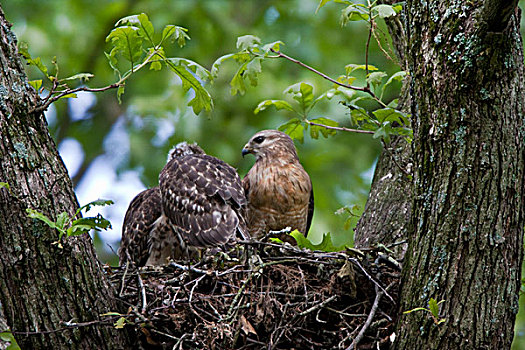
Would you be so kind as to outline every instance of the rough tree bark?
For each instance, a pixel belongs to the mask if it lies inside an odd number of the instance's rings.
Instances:
[[[401,312],[426,305],[429,299],[444,300],[440,307],[440,315],[447,321],[437,326],[427,312],[415,312],[401,316],[394,349],[509,349],[513,336],[513,326],[518,307],[523,241],[525,185],[524,73],[517,1],[430,1],[408,0],[406,4],[407,59],[412,80],[410,88],[412,121],[414,129],[413,157],[414,161],[414,198],[412,220],[402,277]]]
[[[17,52],[16,39],[0,7],[0,182],[7,182],[11,189],[0,188],[0,298],[6,320],[20,346],[25,349],[56,348],[83,349],[110,349],[123,348],[129,341],[123,332],[115,330],[112,326],[98,323],[101,314],[117,310],[111,287],[104,275],[95,254],[90,237],[86,235],[65,240],[62,248],[52,244],[58,237],[57,232],[39,222],[28,218],[25,209],[30,208],[37,209],[54,220],[59,213],[64,211],[72,215],[78,206],[67,171],[48,132],[43,113],[29,113],[38,102],[34,90],[29,86]],[[73,323],[92,323],[89,327],[68,327],[65,323],[69,321]]]

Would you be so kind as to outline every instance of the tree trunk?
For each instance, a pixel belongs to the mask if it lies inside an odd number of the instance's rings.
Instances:
[[[414,131],[414,201],[409,246],[404,261],[400,311],[426,306],[430,298],[443,302],[440,306],[440,317],[446,321],[437,326],[428,312],[419,311],[400,316],[394,349],[507,349],[511,346],[515,316],[518,310],[525,204],[525,181],[524,76],[522,46],[519,30],[519,16],[516,12],[517,1],[505,2],[496,0],[461,2],[408,0],[406,6],[408,47],[406,52],[411,76],[411,108]]]
[[[375,171],[371,189],[364,212],[357,225],[354,238],[356,248],[372,247],[377,244],[390,245],[396,259],[403,260],[408,243],[407,232],[412,214],[412,179],[406,172],[411,172],[413,168],[411,146],[401,137],[388,144],[388,151],[384,150],[380,156]]]
[[[123,331],[115,330],[112,324],[102,324],[100,315],[117,309],[111,285],[107,282],[88,235],[66,239],[61,248],[53,244],[58,238],[58,233],[39,221],[29,219],[26,213],[28,207],[42,212],[54,221],[61,211],[73,215],[78,205],[67,171],[48,132],[43,113],[30,113],[38,102],[38,97],[29,85],[17,52],[16,39],[0,8],[0,182],[8,182],[9,188],[0,188],[0,298],[7,323],[21,347],[25,349],[55,348],[84,349],[107,349],[123,348],[128,340]],[[90,326],[78,326],[88,321]]]

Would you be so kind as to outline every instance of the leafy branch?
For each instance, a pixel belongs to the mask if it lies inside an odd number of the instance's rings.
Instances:
[[[57,230],[59,233],[58,240],[54,243],[61,247],[60,239],[65,235],[68,237],[81,235],[91,230],[100,231],[101,229],[106,230],[112,228],[110,222],[101,215],[99,214],[93,217],[81,217],[80,213],[84,210],[87,212],[94,206],[103,206],[112,205],[114,201],[98,199],[100,200],[93,201],[77,209],[74,216],[69,216],[67,212],[60,213],[55,221],[53,221],[48,217],[39,211],[29,208],[26,209],[28,217],[42,221],[50,227]]]
[[[121,97],[125,90],[125,84],[128,79],[149,64],[151,70],[158,71],[162,69],[163,64],[181,79],[183,91],[188,92],[191,88],[195,94],[188,104],[197,115],[203,110],[210,111],[213,105],[209,92],[204,88],[203,83],[212,78],[210,72],[195,62],[184,58],[174,57],[165,57],[165,46],[168,41],[176,42],[182,48],[189,39],[186,28],[173,25],[166,25],[159,36],[155,32],[154,27],[145,13],[141,14],[125,17],[116,22],[115,27],[105,39],[112,44],[111,52],[105,54],[111,67],[119,79],[115,82],[104,87],[94,88],[83,86],[73,88],[69,86],[69,82],[79,80],[82,84],[94,76],[90,73],[81,73],[65,78],[59,79],[59,70],[55,57],[52,62],[55,69],[51,75],[48,68],[39,57],[33,59],[27,50],[27,45],[20,44],[19,52],[26,60],[28,64],[34,66],[42,72],[49,83],[48,92],[39,105],[31,111],[39,113],[46,110],[53,103],[63,98],[75,98],[77,92],[100,92],[117,88],[117,97],[121,102]],[[41,95],[45,89],[42,79],[29,82]],[[119,58],[123,58],[130,68],[126,70],[121,70],[124,65]]]
[[[409,115],[396,109],[397,99],[387,103],[383,98],[385,91],[395,82],[401,82],[406,76],[406,72],[402,71],[393,74],[384,82],[387,75],[369,63],[369,49],[372,36],[377,37],[374,32],[377,28],[376,19],[395,16],[402,10],[402,5],[388,5],[367,1],[367,5],[345,0],[333,0],[348,5],[343,11],[342,24],[352,21],[366,21],[369,25],[369,33],[365,50],[365,65],[349,64],[345,66],[345,74],[335,79],[301,61],[282,52],[280,47],[284,44],[280,41],[263,44],[260,38],[252,35],[240,36],[237,41],[238,52],[222,56],[213,65],[211,71],[212,76],[217,76],[219,68],[223,62],[229,59],[235,60],[240,66],[230,82],[232,94],[245,94],[248,81],[253,86],[258,84],[258,76],[262,71],[262,63],[268,59],[282,58],[294,63],[316,74],[333,84],[333,87],[314,98],[312,85],[304,82],[295,84],[284,90],[283,94],[290,96],[296,101],[294,105],[282,99],[263,100],[254,111],[255,115],[270,106],[295,114],[289,121],[279,127],[279,130],[286,132],[289,136],[303,143],[305,131],[310,130],[310,136],[316,140],[321,133],[324,137],[334,135],[338,131],[372,134],[374,138],[379,138],[389,143],[391,136],[401,136],[410,141],[412,137],[412,131],[409,126]],[[316,104],[323,99],[330,99],[335,96],[341,97],[342,102],[350,111],[350,120],[352,127],[341,127],[338,122],[325,117],[310,118],[309,115]],[[354,85],[359,71],[365,72],[365,86]],[[321,0],[318,10],[330,1],[331,0]],[[370,112],[370,102],[377,107]]]

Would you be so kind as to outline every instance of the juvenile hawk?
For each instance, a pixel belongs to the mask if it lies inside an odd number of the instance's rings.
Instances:
[[[246,205],[246,201],[240,180],[234,169],[223,161],[207,155],[199,146],[183,142],[177,145],[170,153],[167,164],[160,174],[160,186],[143,191],[132,200],[125,216],[122,233],[122,241],[119,253],[121,264],[131,259],[137,266],[165,264],[168,258],[186,258],[195,252],[195,248],[203,248],[211,246],[230,245],[235,240],[235,231],[246,231],[244,221],[240,214]],[[220,191],[213,187],[220,187]]]
[[[262,237],[270,230],[279,230],[289,227],[297,230],[306,235],[310,227],[314,208],[314,200],[311,180],[299,161],[294,144],[290,137],[284,133],[276,130],[264,130],[255,134],[245,146],[242,151],[243,156],[249,153],[255,154],[256,162],[243,179],[243,185],[248,202],[246,220],[250,235],[256,237]]]

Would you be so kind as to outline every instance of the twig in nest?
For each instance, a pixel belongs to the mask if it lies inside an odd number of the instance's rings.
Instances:
[[[141,312],[144,313],[146,312],[147,303],[145,287],[141,277],[140,274],[137,274],[139,285],[141,290],[142,300],[142,308]]]
[[[355,349],[363,337],[365,333],[368,329],[377,311],[381,297],[385,294],[386,296],[386,290],[379,290],[376,284],[376,294],[374,302],[366,321],[356,337],[354,339],[352,343],[346,350],[351,350]],[[392,283],[386,288],[389,289],[393,285]]]
[[[122,276],[121,284],[121,288],[119,293],[119,297],[122,297],[125,286],[125,278],[127,274],[129,266],[129,262],[126,266],[125,270]]]
[[[359,262],[358,260],[353,258],[349,258],[349,260],[356,264],[362,271],[378,288],[394,303],[395,303],[394,299],[390,295],[386,290],[386,289],[381,286],[380,283],[375,280],[363,267]]]
[[[292,320],[285,325],[281,326],[283,321],[285,318],[289,304],[288,302],[284,305],[284,309],[282,313],[282,317],[280,318],[279,323],[275,329],[272,333],[270,337],[270,342],[268,345],[268,350],[270,350],[274,348],[278,343],[280,339],[286,330],[287,328],[286,326],[294,321],[296,317],[292,318]],[[273,337],[276,331],[280,329],[281,328],[282,328],[281,332],[279,334],[275,340],[274,342]]]
[[[329,298],[325,300],[298,314],[298,316],[305,316],[305,315],[323,307],[330,302],[337,298],[337,295],[334,295]]]
[[[182,349],[182,344],[184,343],[182,343],[184,339],[185,338],[190,335],[187,333],[186,333],[182,335],[177,342],[173,347],[173,350],[180,349]]]
[[[169,266],[175,267],[184,271],[190,271],[195,272],[201,274],[205,274],[203,275],[209,274],[209,271],[204,270],[196,268],[192,266],[187,266],[181,265],[175,262],[171,261],[169,264]]]

